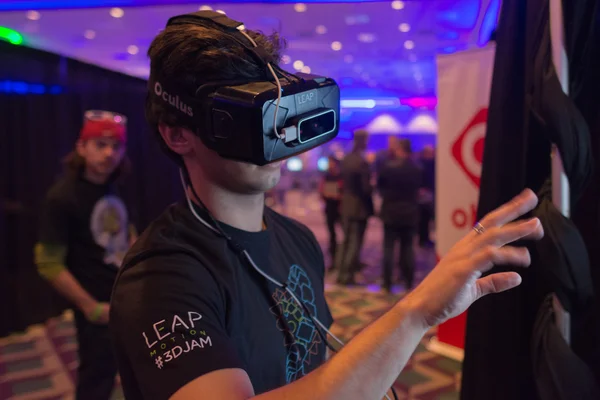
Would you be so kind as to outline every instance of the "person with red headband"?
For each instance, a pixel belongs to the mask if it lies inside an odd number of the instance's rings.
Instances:
[[[73,305],[79,352],[78,382],[76,389],[76,399],[96,400],[106,400],[110,398],[114,386],[117,369],[111,346],[108,329],[109,304],[112,287],[123,258],[135,236],[130,224],[128,209],[116,190],[116,182],[127,170],[128,162],[125,156],[126,140],[126,117],[111,112],[91,110],[86,112],[82,129],[74,151],[65,160],[67,173],[51,187],[46,196],[41,215],[39,240],[35,247],[35,260],[39,273],[63,296]]]

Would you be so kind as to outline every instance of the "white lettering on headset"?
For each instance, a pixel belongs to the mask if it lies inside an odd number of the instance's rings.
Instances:
[[[312,101],[315,94],[312,90],[311,92],[305,93],[303,93],[296,95],[297,103],[300,104],[308,103]]]
[[[154,91],[156,95],[163,99],[163,101],[167,102],[182,112],[186,114],[191,117],[193,117],[193,111],[192,107],[187,105],[182,101],[180,99],[178,95],[174,96],[163,90],[162,85],[157,81],[154,86]]]

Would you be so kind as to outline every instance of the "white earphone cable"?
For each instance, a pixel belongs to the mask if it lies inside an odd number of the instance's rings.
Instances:
[[[276,103],[276,106],[274,114],[273,125],[273,130],[277,138],[282,139],[284,138],[283,135],[278,132],[277,127],[277,118],[280,105],[282,90],[281,84],[279,79],[273,68],[270,63],[267,63],[267,67],[271,73],[274,79],[277,86],[277,91],[278,95]],[[242,34],[251,42],[254,47],[258,47],[255,41],[242,29],[243,24],[242,26],[238,27],[238,31]]]

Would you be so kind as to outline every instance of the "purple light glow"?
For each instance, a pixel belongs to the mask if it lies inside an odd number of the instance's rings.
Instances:
[[[400,99],[400,103],[403,105],[409,106],[413,108],[421,108],[434,109],[437,105],[437,97],[412,97],[414,98]]]

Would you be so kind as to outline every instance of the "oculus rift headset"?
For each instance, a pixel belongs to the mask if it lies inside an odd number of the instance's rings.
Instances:
[[[151,76],[150,95],[168,104],[180,113],[181,120],[200,137],[205,145],[223,157],[259,165],[263,165],[290,157],[308,150],[327,142],[335,137],[339,130],[340,92],[336,82],[330,78],[306,74],[290,74],[268,61],[269,57],[243,30],[242,23],[231,19],[222,14],[211,11],[202,11],[170,18],[166,25],[191,24],[219,30],[229,35],[249,53],[258,65],[264,68],[264,77],[256,81],[227,81],[205,82],[196,89],[193,98],[185,90],[159,76]]]

